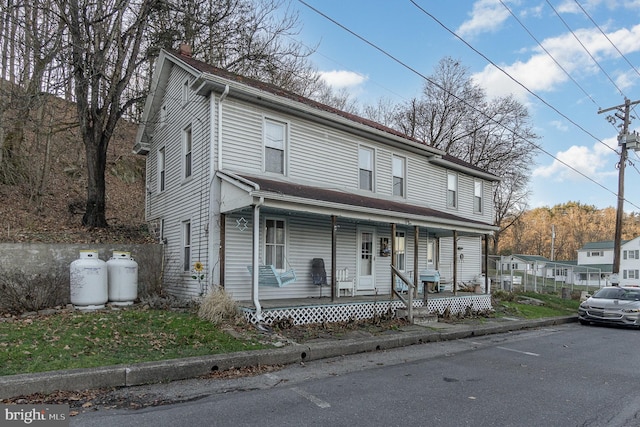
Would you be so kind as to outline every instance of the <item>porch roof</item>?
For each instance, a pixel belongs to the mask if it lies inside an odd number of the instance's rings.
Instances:
[[[492,232],[498,228],[485,222],[465,218],[424,206],[349,192],[338,189],[329,189],[249,175],[238,175],[228,172],[217,172],[223,181],[245,189],[250,199],[222,210],[227,213],[255,204],[254,197],[264,199],[264,206],[295,211],[339,216],[373,221],[403,223],[426,227],[483,234]]]

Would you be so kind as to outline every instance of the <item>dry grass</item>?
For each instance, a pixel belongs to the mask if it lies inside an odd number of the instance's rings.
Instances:
[[[223,289],[215,289],[205,296],[205,297],[201,303],[198,312],[198,316],[203,319],[208,321],[215,325],[219,324],[226,320],[235,320],[239,317],[237,304],[231,298]]]

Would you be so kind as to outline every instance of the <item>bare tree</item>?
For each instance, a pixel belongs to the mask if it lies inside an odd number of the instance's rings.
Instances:
[[[118,121],[132,104],[136,103],[143,95],[124,97],[125,92],[136,70],[147,58],[141,48],[145,35],[146,23],[157,5],[157,1],[145,0],[138,2],[131,0],[60,0],[63,19],[69,32],[68,52],[73,73],[75,100],[80,129],[85,149],[88,179],[86,209],[82,222],[87,227],[106,227],[105,204],[105,173],[107,148]]]

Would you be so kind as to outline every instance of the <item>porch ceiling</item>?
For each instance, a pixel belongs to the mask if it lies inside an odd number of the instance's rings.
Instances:
[[[432,229],[453,230],[477,234],[490,233],[497,229],[492,224],[471,220],[423,206],[367,196],[360,194],[281,181],[250,175],[239,175],[217,172],[224,176],[222,189],[223,195],[228,192],[235,195],[234,200],[241,201],[237,193],[238,189],[244,190],[252,198],[262,198],[264,207],[308,214],[333,215],[350,219],[371,221],[385,223],[396,223],[426,227]],[[250,206],[245,198],[242,202],[222,207],[224,214]]]

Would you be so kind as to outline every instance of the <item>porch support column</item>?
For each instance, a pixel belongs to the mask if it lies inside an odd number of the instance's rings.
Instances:
[[[484,256],[483,263],[484,267],[483,267],[485,275],[484,293],[487,294],[490,292],[489,285],[488,263],[489,257],[489,234],[485,234],[484,237]]]
[[[259,252],[260,230],[260,207],[264,200],[261,198],[259,203],[256,203],[253,208],[253,225],[252,248],[252,298],[256,312],[256,319],[259,323],[263,321],[262,309],[259,300]]]
[[[413,271],[414,295],[417,299],[418,292],[419,280],[419,274],[418,270],[419,266],[419,258],[418,254],[419,248],[419,227],[414,225],[414,254]],[[426,301],[426,290],[423,290],[425,297]]]
[[[331,217],[332,232],[331,245],[331,299],[334,303],[337,291],[336,291],[337,283],[336,279],[337,269],[337,231],[337,218],[334,214]]]
[[[457,234],[457,230],[453,230],[453,283],[452,287],[453,289],[454,295],[457,295],[457,274],[458,254],[458,248],[457,250],[458,245],[457,241],[458,239]]]
[[[391,243],[390,241],[391,247],[391,266],[397,267],[395,263],[395,256],[397,248],[395,243],[396,229],[396,224],[391,222]],[[394,292],[396,280],[396,275],[392,268],[391,273],[391,299],[395,298]]]

